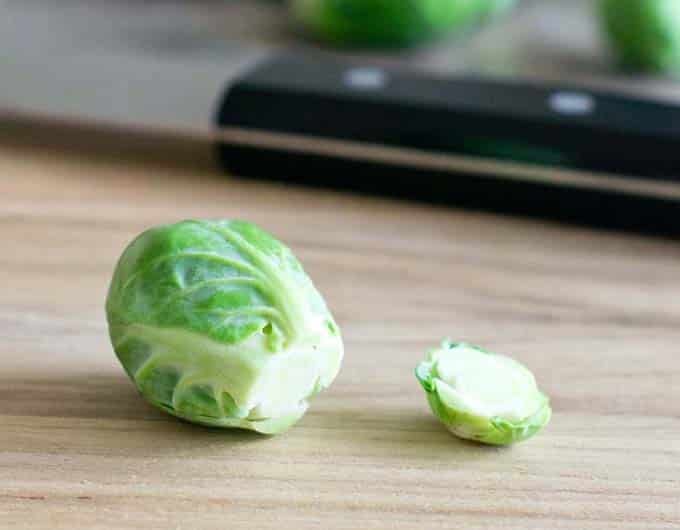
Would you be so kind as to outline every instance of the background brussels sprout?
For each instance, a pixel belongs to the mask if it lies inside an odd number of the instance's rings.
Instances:
[[[338,373],[343,355],[343,345],[340,332],[320,295],[290,250],[266,232],[249,223],[240,221],[186,221],[147,230],[131,243],[120,258],[112,280],[106,306],[110,335],[117,356],[139,390],[151,403],[172,414],[191,421],[212,426],[244,428],[271,434],[281,432],[294,424],[306,411],[308,398],[329,386]]]
[[[513,5],[516,0],[290,0],[293,18],[313,36],[336,45],[371,46],[407,46],[423,40],[435,37],[449,31],[466,28]]]
[[[427,395],[428,401],[433,412],[451,432],[460,437],[494,445],[505,445],[524,440],[534,435],[550,421],[551,413],[548,398],[539,391],[532,373],[521,364],[508,357],[491,353],[467,344],[444,341],[440,347],[429,352],[427,359],[417,366],[416,375]]]
[[[625,67],[666,72],[680,71],[680,0],[600,0],[600,12],[603,26],[621,62]]]

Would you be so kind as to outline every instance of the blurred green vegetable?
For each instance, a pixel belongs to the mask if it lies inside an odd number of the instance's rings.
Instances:
[[[416,375],[426,393],[432,411],[452,433],[460,437],[494,445],[507,445],[527,439],[542,429],[550,421],[551,411],[548,398],[539,391],[532,373],[518,362],[508,357],[487,352],[472,345],[443,341],[440,347],[429,352],[427,359],[417,366]]]
[[[406,46],[439,36],[447,32],[465,29],[512,6],[516,0],[289,0],[294,19],[312,35],[316,38],[335,45],[381,47]]]
[[[680,0],[600,0],[600,13],[604,30],[608,36],[615,51],[624,67],[638,69],[665,72],[680,72]]]
[[[306,411],[309,398],[330,385],[338,373],[343,355],[343,345],[340,332],[320,295],[290,250],[269,234],[249,223],[240,221],[186,221],[147,230],[129,245],[118,262],[110,288],[106,306],[110,335],[117,356],[142,395],[153,404],[174,415],[193,422],[214,426],[243,428],[271,434],[279,433],[293,425]]]

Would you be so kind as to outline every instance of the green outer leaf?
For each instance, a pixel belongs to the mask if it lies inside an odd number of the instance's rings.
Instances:
[[[274,350],[300,339],[307,330],[307,321],[311,312],[325,314],[332,320],[320,296],[289,249],[254,225],[240,221],[185,221],[152,229],[139,236],[124,252],[116,269],[107,300],[107,315],[111,325],[140,324],[189,329],[224,344],[239,343],[267,326],[270,350]]]
[[[339,45],[370,46],[401,46],[410,45],[440,35],[445,32],[464,29],[493,15],[497,14],[513,5],[516,0],[291,0],[292,16],[315,37]]]
[[[342,339],[339,330],[321,297],[290,250],[270,235],[253,225],[242,221],[199,221],[193,220],[154,228],[143,233],[131,243],[120,258],[110,286],[106,307],[112,344],[120,361],[142,395],[153,404],[172,414],[194,422],[216,426],[245,428],[268,433],[282,432],[300,418],[308,406],[306,400],[328,386],[338,373],[343,354]]]
[[[475,414],[473,410],[457,409],[447,405],[441,398],[437,389],[437,384],[447,384],[438,378],[432,360],[427,360],[420,363],[416,368],[415,373],[416,377],[425,391],[428,403],[434,415],[455,435],[464,438],[491,445],[508,445],[525,440],[535,435],[550,421],[552,413],[548,398],[537,390],[540,404],[534,413],[520,421],[511,421],[497,416],[491,417]],[[451,350],[458,346],[469,346],[463,343],[458,344],[445,340],[442,344],[441,349]],[[475,346],[471,347],[485,354],[494,355]],[[430,353],[430,357],[440,349],[435,349]]]
[[[680,72],[680,2],[676,0],[600,0],[599,9],[602,26],[623,66],[629,68],[665,72]]]

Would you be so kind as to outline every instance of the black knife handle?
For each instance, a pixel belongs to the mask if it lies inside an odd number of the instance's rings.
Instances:
[[[269,60],[235,82],[225,93],[216,120],[220,143],[220,158],[226,170],[237,175],[295,181],[311,185],[336,187],[508,213],[545,217],[577,223],[671,235],[680,232],[676,218],[680,213],[680,107],[582,88],[464,78],[445,79],[317,57],[285,56]]]

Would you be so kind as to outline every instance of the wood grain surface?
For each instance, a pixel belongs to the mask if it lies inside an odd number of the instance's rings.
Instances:
[[[420,205],[232,179],[191,164],[165,166],[156,161],[71,152],[14,134],[0,139],[0,529],[352,529],[462,528],[573,529],[680,529],[680,247],[677,243]],[[314,400],[307,416],[286,435],[270,438],[244,432],[211,430],[183,423],[151,408],[139,397],[114,357],[107,336],[102,304],[114,263],[128,241],[148,226],[193,217],[247,218],[274,232],[295,250],[336,314],[346,340],[346,362],[334,386]],[[542,435],[510,449],[486,448],[456,440],[430,414],[412,371],[425,350],[445,336],[471,341],[514,356],[529,365],[554,403],[554,420]]]

